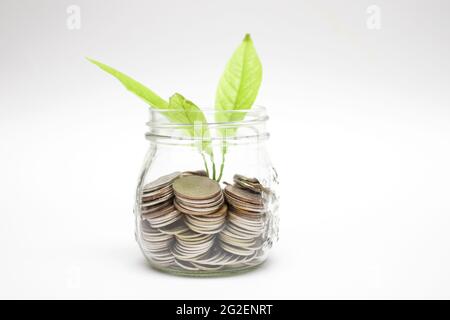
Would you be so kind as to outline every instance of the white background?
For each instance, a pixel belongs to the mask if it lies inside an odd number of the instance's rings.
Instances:
[[[272,298],[450,298],[450,104],[449,1],[323,1],[206,1],[98,1],[1,0],[0,13],[0,298],[135,298],[139,299]],[[112,79],[83,60],[88,55],[121,69],[166,97],[177,90],[204,107],[212,105],[217,82],[226,61],[245,33],[250,31],[264,66],[264,78],[257,104],[266,105],[270,114],[271,156],[281,178],[280,239],[266,264],[256,271],[235,277],[206,279],[178,278],[149,269],[134,240],[132,211],[135,186],[147,144],[144,138],[147,107]],[[66,7],[75,4],[81,8],[81,30],[68,30]],[[367,28],[368,7],[375,4],[381,9],[381,30]]]

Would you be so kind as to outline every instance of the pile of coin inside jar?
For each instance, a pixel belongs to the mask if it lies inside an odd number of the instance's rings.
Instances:
[[[206,171],[191,171],[189,172],[176,172],[161,177],[154,181],[143,186],[141,191],[140,208],[140,224],[141,246],[146,256],[157,266],[193,271],[215,271],[223,268],[258,265],[262,261],[264,238],[267,222],[267,213],[264,199],[270,192],[256,179],[238,175],[233,176],[233,184],[225,183],[225,189],[220,188],[219,183],[207,177]]]

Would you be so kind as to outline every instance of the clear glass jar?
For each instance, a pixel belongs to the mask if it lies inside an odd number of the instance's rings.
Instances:
[[[256,107],[247,111],[229,111],[203,110],[208,126],[199,121],[191,124],[173,122],[180,111],[168,110],[150,110],[149,132],[145,135],[150,143],[137,187],[135,207],[136,229],[136,239],[144,255],[153,267],[159,270],[180,275],[203,276],[225,275],[250,270],[264,262],[272,245],[278,238],[278,199],[276,191],[278,183],[277,175],[271,163],[266,147],[269,135],[266,129],[267,115],[264,107]],[[185,111],[188,119],[198,119],[196,111]]]

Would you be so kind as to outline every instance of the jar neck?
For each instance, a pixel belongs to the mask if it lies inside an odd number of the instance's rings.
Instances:
[[[145,137],[149,140],[155,142],[184,143],[208,143],[216,145],[225,142],[237,144],[238,143],[259,142],[268,139],[269,135],[266,130],[266,124],[268,117],[264,107],[255,107],[254,109],[248,110],[222,110],[220,111],[208,109],[202,112],[197,110],[193,111],[165,110],[150,109],[150,118],[147,123],[149,130]]]

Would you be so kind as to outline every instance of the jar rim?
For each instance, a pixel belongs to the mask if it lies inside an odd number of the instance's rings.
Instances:
[[[146,134],[147,139],[160,142],[167,140],[172,142],[193,141],[222,141],[224,140],[244,142],[254,139],[261,141],[268,139],[269,135],[266,131],[266,122],[269,118],[266,112],[266,108],[262,106],[255,106],[251,109],[245,110],[217,110],[210,108],[202,109],[202,117],[191,117],[200,113],[200,110],[195,110],[180,114],[180,110],[166,109],[150,109],[150,119],[147,123],[150,130]],[[179,119],[185,119],[190,120],[199,119],[196,121],[187,123],[172,121]],[[206,122],[202,120],[206,118]]]
[[[245,125],[264,123],[269,119],[265,107],[260,105],[255,105],[250,109],[217,110],[214,108],[204,108],[197,110],[185,110],[184,113],[189,118],[190,115],[194,115],[203,114],[207,120],[204,124],[211,128],[218,128],[235,127]],[[180,113],[180,110],[166,109],[158,109],[150,108],[150,119],[146,124],[151,127],[164,128],[187,128],[198,125],[201,121],[190,123],[169,121],[168,119],[171,115],[175,116]]]

